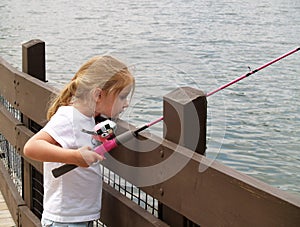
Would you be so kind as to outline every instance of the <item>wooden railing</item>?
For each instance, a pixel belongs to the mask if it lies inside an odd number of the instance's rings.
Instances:
[[[138,138],[114,149],[103,163],[106,170],[112,171],[115,176],[128,182],[145,195],[146,199],[133,194],[128,195],[121,190],[117,191],[109,177],[103,187],[103,196],[101,216],[101,222],[108,226],[243,226],[300,226],[300,198],[282,191],[253,178],[236,171],[204,156],[206,147],[206,98],[202,91],[186,87],[177,89],[165,95],[163,101],[164,129],[164,139],[147,133],[142,133]],[[43,195],[42,182],[43,164],[26,158],[23,154],[23,147],[27,140],[38,130],[46,124],[46,113],[49,97],[58,91],[45,83],[45,43],[39,40],[33,40],[23,44],[23,73],[17,70],[0,57],[0,98],[6,101],[0,104],[0,134],[10,146],[9,151],[21,157],[22,191],[18,190],[11,176],[11,170],[0,160],[0,173],[1,177],[0,188],[7,203],[13,218],[18,226],[40,226],[40,218],[42,210],[42,199]],[[125,122],[119,121],[117,134],[127,130],[131,127]],[[151,198],[155,211],[151,213],[147,207],[147,198]],[[150,150],[147,152],[137,152],[140,150]],[[12,114],[12,109],[18,113]]]

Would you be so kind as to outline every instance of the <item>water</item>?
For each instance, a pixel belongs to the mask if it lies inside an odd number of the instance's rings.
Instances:
[[[247,2],[240,0],[157,1],[136,0],[126,1],[66,1],[2,0],[0,4],[0,56],[17,68],[21,70],[21,44],[32,39],[40,39],[46,42],[47,77],[51,85],[60,87],[68,81],[83,62],[93,55],[112,53],[133,67],[137,82],[137,89],[131,106],[123,117],[137,125],[156,119],[162,115],[162,96],[179,86],[191,86],[204,91],[209,92],[249,71],[249,67],[253,69],[299,46],[300,28],[300,0],[253,0]],[[300,196],[300,122],[299,111],[300,83],[299,52],[208,98],[208,143],[207,156],[283,190]],[[162,123],[149,130],[154,133],[161,134]]]

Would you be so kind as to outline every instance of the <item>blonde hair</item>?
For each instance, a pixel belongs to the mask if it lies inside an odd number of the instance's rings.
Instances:
[[[125,87],[130,86],[134,86],[135,82],[134,78],[129,71],[126,65],[114,58],[110,56],[97,56],[90,59],[84,64],[80,68],[72,79],[56,97],[51,101],[50,106],[47,113],[47,117],[48,121],[56,112],[60,106],[66,106],[71,104],[77,99],[83,99],[87,97],[93,91],[97,88],[101,89],[109,94],[111,93],[116,94],[120,93]]]

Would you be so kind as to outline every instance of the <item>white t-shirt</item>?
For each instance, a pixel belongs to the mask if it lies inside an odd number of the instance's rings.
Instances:
[[[52,169],[56,168],[64,164],[62,163],[48,162],[44,162],[44,206],[43,217],[57,222],[78,222],[95,220],[100,218],[101,201],[102,191],[102,177],[99,163],[96,163],[87,168],[78,167],[63,175],[55,179],[52,174]],[[95,125],[94,118],[85,116],[72,106],[61,106],[42,130],[46,132],[50,135],[64,148],[71,148],[75,149],[84,146],[89,146],[94,148],[91,135],[83,132],[80,130],[84,129],[92,131]]]

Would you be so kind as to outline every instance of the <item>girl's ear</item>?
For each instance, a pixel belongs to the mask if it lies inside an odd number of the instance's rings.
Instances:
[[[96,88],[93,95],[94,100],[97,102],[101,97],[102,91],[103,93],[102,89],[98,88]]]

